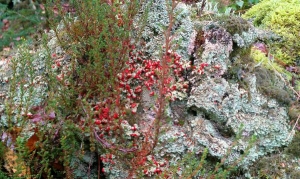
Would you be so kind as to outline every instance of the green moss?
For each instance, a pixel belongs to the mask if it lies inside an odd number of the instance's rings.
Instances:
[[[237,82],[241,88],[246,89],[244,90],[249,90],[249,83],[247,80],[247,76],[254,74],[256,75],[256,82],[257,88],[260,92],[268,97],[276,100],[280,103],[284,105],[289,105],[292,101],[292,92],[284,86],[283,82],[278,78],[274,72],[274,70],[280,73],[284,73],[286,77],[290,77],[291,79],[291,74],[288,74],[288,72],[276,63],[271,60],[263,53],[257,50],[248,48],[243,49],[235,48],[232,54],[231,53],[232,65],[228,69],[227,73],[223,77],[232,82]],[[251,95],[249,95],[249,100],[251,100]]]
[[[259,64],[263,65],[266,68],[270,70],[276,70],[276,71],[281,73],[284,72],[284,69],[276,63],[275,63],[274,59],[270,58],[272,57],[267,57],[265,53],[260,52],[260,51],[253,48],[251,50],[251,56],[256,63]]]
[[[256,76],[257,88],[260,92],[266,95],[271,98],[276,99],[279,103],[287,105],[289,105],[292,101],[290,93],[290,91],[282,86],[281,84],[280,86],[280,81],[276,76],[273,71],[267,69],[262,67],[256,67],[253,72]]]
[[[285,88],[283,82],[278,78],[274,72],[275,70],[281,73],[287,73],[283,68],[274,62],[270,59],[263,53],[257,50],[248,48],[246,49],[240,49],[234,50],[233,55],[231,58],[236,60],[232,64],[232,65],[228,70],[224,77],[229,81],[238,82],[241,88],[248,90],[248,83],[245,77],[249,75],[254,73],[256,76],[256,81],[257,89],[263,94],[271,98],[276,99],[280,103],[286,105],[292,102],[291,96],[292,92]],[[248,98],[251,98],[250,94]]]
[[[3,159],[6,149],[5,145],[1,142],[0,143],[0,161]]]
[[[283,41],[275,43],[273,41],[272,46],[271,53],[274,53],[274,55],[282,60],[286,63],[290,63],[295,62],[296,58],[300,56],[300,46],[299,39],[300,35],[299,31],[300,27],[300,0],[265,0],[260,3],[252,7],[248,12],[243,15],[244,18],[253,19],[254,24],[258,26],[264,27],[270,29],[281,36],[283,39]]]
[[[300,144],[300,132],[296,132],[296,133],[292,141],[286,150],[286,153],[295,157],[300,158],[300,152],[299,148]]]
[[[232,35],[236,34],[240,34],[244,31],[248,31],[250,27],[250,24],[244,19],[238,16],[232,15],[228,16],[220,16],[216,19],[222,27],[226,29],[228,33],[229,32]]]
[[[253,59],[251,58],[250,53],[250,48],[238,48],[234,46],[234,50],[233,51],[230,55],[230,58],[232,62],[232,63],[231,67],[230,65],[227,72],[224,77],[229,81],[235,82],[239,82],[242,88],[245,87],[245,81],[243,80],[246,75],[247,72],[252,71],[253,68],[255,64]]]
[[[261,159],[251,167],[252,175],[255,178],[260,178],[264,179],[273,178],[281,178],[283,177],[283,173],[280,170],[280,165],[282,158],[280,155],[275,155],[271,156],[268,156]]]
[[[297,179],[300,175],[300,171],[299,171],[295,170],[297,171],[292,171],[290,175],[290,179]]]
[[[298,103],[293,103],[289,108],[288,114],[290,118],[291,121],[296,121],[298,117],[300,114],[300,104]]]

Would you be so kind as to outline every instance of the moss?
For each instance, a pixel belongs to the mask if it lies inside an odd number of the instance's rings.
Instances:
[[[256,164],[251,167],[252,174],[253,178],[255,176],[258,178],[266,179],[269,178],[281,178],[283,177],[283,173],[280,171],[280,167],[281,157],[280,155],[275,155],[271,156],[265,157],[259,160]]]
[[[292,171],[290,175],[290,179],[298,179],[300,175],[300,171],[299,171],[295,170],[297,171]]]
[[[250,167],[251,176],[254,178],[284,178],[295,179],[299,178],[300,171],[297,169],[299,164],[297,160],[292,156],[284,154],[279,151],[279,153],[275,153],[269,156],[266,156],[262,158],[256,163]]]
[[[250,25],[246,20],[238,16],[231,15],[229,16],[220,16],[216,19],[222,27],[226,29],[228,33],[229,32],[232,35],[236,34],[240,34],[245,31],[248,31],[251,26]]]
[[[256,75],[257,81],[257,89],[264,94],[271,98],[272,98],[276,99],[279,103],[287,105],[289,105],[292,101],[289,91],[279,84],[280,82],[278,78],[276,76],[273,71],[267,69],[265,68],[259,67],[254,69],[254,74]]]
[[[228,81],[237,82],[239,83],[240,87],[245,88],[243,89],[248,89],[246,82],[244,79],[245,76],[246,78],[246,73],[251,72],[255,64],[253,59],[251,58],[250,53],[250,49],[248,48],[242,48],[234,47],[234,49],[232,53],[230,54],[230,58],[232,62],[232,63],[231,67],[230,65],[227,72],[223,77],[227,79]]]
[[[273,53],[277,58],[281,59],[286,63],[290,63],[295,62],[296,58],[300,56],[300,46],[299,39],[300,35],[299,31],[300,27],[300,0],[265,0],[254,6],[242,16],[249,19],[253,19],[254,24],[258,26],[264,27],[270,29],[281,36],[284,40],[282,42],[274,43],[272,45],[271,53]]]
[[[233,52],[231,59],[235,59],[232,64],[228,71],[224,76],[227,80],[231,81],[238,82],[241,88],[248,90],[248,83],[245,77],[246,77],[250,74],[254,73],[256,76],[257,85],[257,89],[262,93],[270,98],[276,99],[280,103],[286,105],[290,104],[292,100],[291,96],[292,92],[291,92],[285,88],[281,81],[276,75],[273,71],[275,70],[281,73],[286,72],[282,67],[277,64],[273,62],[263,53],[257,50],[253,49],[245,48],[247,49],[238,49]]]
[[[6,149],[5,145],[1,142],[0,143],[0,162],[2,160],[6,151]]]
[[[296,132],[292,141],[289,145],[287,149],[286,148],[286,153],[293,156],[294,157],[300,158],[300,152],[299,148],[300,144],[300,132]]]
[[[291,121],[296,121],[298,117],[300,114],[300,105],[299,103],[295,103],[293,104],[289,107],[288,114],[290,118]]]
[[[243,78],[252,73],[256,74],[257,82],[257,88],[260,92],[269,97],[275,99],[282,104],[290,104],[292,100],[291,97],[292,92],[286,89],[279,78],[273,73],[274,69],[280,73],[285,73],[285,76],[289,76],[289,74],[280,66],[267,57],[264,53],[254,49],[244,48],[246,49],[238,49],[233,52],[231,59],[235,59],[225,75],[225,78],[239,83],[240,87],[241,87],[247,90],[248,86],[247,81]]]
[[[252,48],[251,51],[251,56],[256,63],[259,64],[263,65],[266,68],[270,70],[275,70],[281,73],[285,72],[284,71],[283,67],[279,66],[276,62],[275,64],[275,59],[271,58],[272,57],[267,57],[265,53],[259,52],[261,51],[254,49],[256,48]]]

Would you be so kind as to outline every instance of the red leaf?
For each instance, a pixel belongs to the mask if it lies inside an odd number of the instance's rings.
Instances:
[[[37,135],[36,134],[35,132],[28,140],[26,144],[26,145],[28,148],[30,152],[31,152],[36,149],[36,144],[35,146],[36,143],[39,139]]]

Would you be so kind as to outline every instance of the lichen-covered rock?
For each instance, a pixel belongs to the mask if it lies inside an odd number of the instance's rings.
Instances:
[[[171,8],[171,4],[167,4],[165,0],[154,0],[143,4],[143,6],[140,12],[144,12],[137,16],[136,21],[141,20],[143,15],[147,14],[146,24],[143,28],[142,33],[142,37],[145,43],[143,49],[146,55],[151,58],[160,58],[162,50],[161,48],[164,44],[165,40],[164,33],[169,24],[169,20],[167,8]],[[190,17],[191,13],[191,7],[183,3],[179,3],[175,10],[174,24],[172,28],[173,42],[175,51],[179,54],[186,60],[188,59],[188,52],[189,40],[191,36],[194,29],[193,24]],[[138,26],[135,28],[139,28],[142,26]]]
[[[165,132],[160,135],[158,144],[153,153],[156,159],[161,160],[168,158],[170,164],[180,164],[182,158],[188,152],[203,153],[204,149],[208,148],[209,155],[219,159],[225,158],[225,163],[230,165],[239,160],[239,166],[248,172],[247,168],[254,162],[266,155],[275,151],[280,148],[289,144],[292,138],[293,134],[288,123],[288,116],[286,107],[275,100],[274,96],[269,97],[262,94],[257,85],[257,77],[258,79],[258,85],[261,85],[261,76],[253,72],[259,70],[251,70],[246,73],[241,68],[237,73],[237,81],[228,81],[224,76],[235,60],[240,56],[236,53],[232,58],[231,54],[239,49],[250,49],[251,44],[260,39],[269,39],[275,36],[272,34],[267,35],[256,29],[250,24],[247,29],[243,29],[238,33],[231,34],[219,23],[208,21],[201,22],[189,22],[194,28],[191,32],[189,43],[187,50],[183,56],[193,55],[193,64],[196,68],[202,65],[201,73],[193,72],[187,75],[186,79],[190,82],[191,88],[188,96],[184,97],[180,102],[171,102],[168,114],[174,122],[163,125],[162,128]],[[145,37],[152,49],[148,49],[147,44],[145,50],[152,55],[159,54],[158,47],[163,42],[162,35],[157,35],[153,32],[163,32],[161,28],[155,23],[167,24],[168,20],[166,14],[161,12],[150,15],[151,22],[144,33]],[[113,172],[108,175],[113,178],[121,177],[118,172],[124,170],[122,168],[113,168]],[[157,14],[166,20],[157,19]],[[242,86],[241,81],[247,84]],[[257,140],[252,140],[254,135]],[[158,9],[151,9],[156,12]],[[148,120],[146,116],[144,121]],[[155,40],[157,37],[160,41]],[[279,88],[284,87],[279,85]]]
[[[209,64],[204,69],[204,73],[193,73],[186,78],[191,82],[192,87],[188,97],[187,106],[191,114],[185,117],[186,123],[167,132],[160,137],[160,141],[163,146],[157,149],[160,153],[159,157],[170,156],[175,164],[186,151],[193,151],[200,154],[207,147],[210,155],[220,159],[226,156],[226,163],[231,164],[239,160],[239,165],[247,171],[247,167],[260,158],[290,143],[293,134],[288,123],[288,116],[286,107],[281,104],[282,100],[271,95],[271,98],[262,94],[260,89],[262,84],[261,74],[257,69],[244,73],[242,69],[236,74],[239,80],[235,82],[230,82],[222,75],[227,73],[228,68],[232,68],[233,60],[230,54],[239,48],[249,48],[258,39],[273,38],[273,34],[266,35],[252,26],[246,31],[244,31],[239,34],[230,34],[221,26],[216,23],[210,22],[205,22],[201,23],[197,22],[198,33],[194,39],[197,41],[201,35],[202,40],[202,44],[194,44],[195,48],[193,53],[195,58],[193,62],[196,67],[202,64]],[[284,88],[284,83],[276,83],[278,88]],[[255,142],[251,139],[254,135],[256,138]],[[241,79],[246,86],[240,84]],[[234,58],[240,58],[236,53]],[[274,84],[275,76],[271,79]],[[165,141],[172,141],[170,144]],[[235,43],[238,47],[233,47]],[[257,87],[257,77],[259,82]],[[230,154],[226,153],[230,150]]]
[[[245,91],[243,88],[239,89],[239,84],[230,84],[224,79],[207,79],[200,85],[193,88],[187,105],[195,110],[198,116],[204,116],[208,128],[212,128],[209,136],[212,138],[211,142],[202,143],[210,149],[211,155],[221,157],[225,154],[226,150],[233,146],[229,145],[234,142],[234,136],[237,136],[241,132],[243,137],[241,139],[243,142],[241,146],[237,145],[238,149],[246,149],[247,145],[249,145],[247,141],[251,135],[255,135],[257,138],[256,144],[253,146],[256,150],[251,150],[247,157],[244,158],[243,165],[248,165],[259,157],[271,152],[278,148],[278,147],[287,145],[290,141],[288,138],[290,131],[287,120],[288,118],[286,108],[281,106],[274,100],[269,100],[257,92],[255,84],[255,75],[249,77],[249,91]],[[202,137],[207,139],[207,137],[201,136],[193,136],[197,139]],[[232,162],[238,158],[231,158]],[[200,120],[196,118],[192,122],[196,121]]]
[[[4,108],[4,100],[7,94],[8,90],[8,86],[9,78],[11,75],[11,71],[9,67],[9,63],[10,59],[8,58],[2,58],[0,62],[0,103]]]
[[[212,22],[208,24],[207,24],[202,27],[203,35],[203,36],[205,40],[204,44],[202,46],[203,52],[199,54],[200,53],[196,54],[197,58],[193,61],[196,66],[203,62],[209,64],[207,65],[212,66],[219,65],[220,67],[219,71],[220,71],[218,75],[222,75],[225,70],[226,72],[227,68],[226,62],[227,64],[229,61],[229,56],[232,51],[233,44],[231,35],[223,28],[219,26]]]

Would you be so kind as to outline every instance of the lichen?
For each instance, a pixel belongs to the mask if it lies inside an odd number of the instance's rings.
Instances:
[[[187,105],[194,113],[195,118],[189,120],[191,124],[199,124],[197,117],[202,117],[204,122],[202,128],[195,131],[203,131],[203,133],[194,133],[193,137],[199,144],[209,148],[210,155],[217,157],[224,156],[223,149],[228,149],[232,147],[232,153],[227,157],[227,162],[231,163],[242,157],[242,153],[247,151],[249,152],[242,160],[239,165],[246,169],[250,164],[266,154],[275,150],[280,147],[288,144],[291,140],[287,140],[289,133],[289,128],[287,122],[288,117],[285,107],[281,106],[276,100],[283,103],[289,103],[291,99],[283,87],[283,83],[279,83],[274,73],[265,69],[268,72],[266,78],[259,74],[256,66],[259,62],[254,61],[250,54],[251,50],[250,45],[260,37],[260,32],[255,29],[251,29],[246,32],[242,32],[234,37],[223,28],[216,24],[207,22],[200,25],[202,34],[202,44],[197,46],[202,48],[201,53],[197,53],[197,57],[194,63],[207,63],[211,65],[220,64],[224,74],[220,76],[212,75],[210,66],[208,66],[205,73],[198,82],[194,81],[195,77],[190,76],[193,84]],[[274,88],[278,85],[274,91],[281,92],[281,97],[276,98],[276,94],[268,98],[264,96],[259,89],[263,82]],[[238,141],[237,146],[225,146],[233,142],[233,138],[241,132],[242,139]],[[258,140],[252,148],[249,139],[252,135],[256,136]],[[206,140],[205,130],[211,136],[212,140]],[[243,123],[244,128],[240,128]],[[216,134],[212,131],[218,131]],[[230,41],[234,40],[235,44]],[[221,142],[226,140],[226,143]]]
[[[244,31],[240,34],[234,34],[233,36],[233,40],[237,45],[237,46],[241,48],[248,47],[254,43],[258,36],[257,35],[257,34],[254,29],[249,29],[248,31]]]
[[[239,89],[237,84],[230,84],[222,79],[220,83],[213,79],[202,82],[202,84],[194,88],[187,105],[197,109],[200,111],[211,111],[215,116],[213,120],[201,113],[197,113],[197,116],[203,116],[210,124],[214,129],[218,129],[214,121],[219,121],[219,123],[226,123],[222,128],[231,128],[235,137],[240,131],[240,125],[245,124],[242,129],[243,143],[239,143],[238,146],[239,150],[235,151],[229,159],[229,163],[234,161],[241,156],[238,151],[246,149],[249,146],[248,139],[251,135],[257,136],[258,140],[256,145],[240,163],[244,167],[255,161],[261,156],[273,151],[277,148],[283,145],[286,145],[290,142],[287,140],[289,133],[289,129],[287,125],[287,114],[285,108],[280,106],[275,100],[268,100],[260,94],[256,89],[256,79],[254,75],[248,77],[249,78],[249,92]],[[211,142],[204,143],[202,135],[194,135],[195,140],[206,146],[216,146],[216,150],[209,152],[215,156],[223,156],[221,150],[223,148],[229,148],[217,140],[225,141],[229,141],[233,142],[231,137],[230,141],[224,134],[218,130],[218,134],[210,133],[210,134],[213,139]],[[249,102],[248,93],[250,93],[252,97]],[[264,104],[268,104],[265,107]]]
[[[155,0],[150,2],[144,3],[140,12],[147,13],[146,23],[141,35],[145,43],[143,51],[145,52],[148,57],[153,58],[159,58],[161,53],[161,48],[164,44],[164,33],[169,23],[168,8],[167,1],[163,0]],[[194,29],[193,24],[190,17],[191,13],[191,8],[183,3],[179,3],[175,10],[175,21],[172,30],[173,39],[172,44],[174,44],[174,48],[177,53],[182,56],[183,59],[187,60],[189,57],[188,51],[189,41],[190,38]],[[139,14],[136,18],[136,22],[142,19],[143,14]]]

